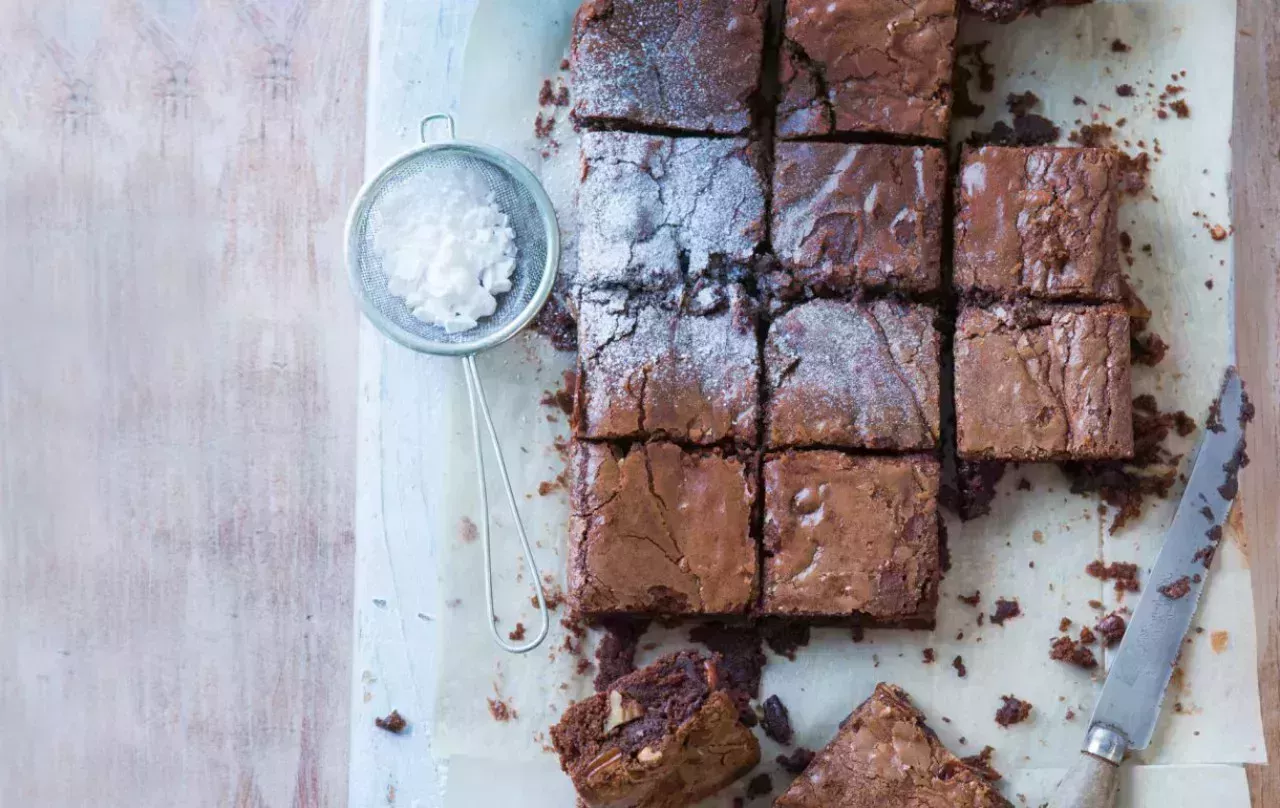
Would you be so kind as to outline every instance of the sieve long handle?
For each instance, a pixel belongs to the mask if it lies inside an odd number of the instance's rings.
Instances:
[[[545,639],[549,628],[549,615],[542,584],[518,507],[499,441],[481,383],[474,356],[470,355],[463,358],[472,418],[473,432],[481,505],[481,533],[483,554],[485,595],[489,614],[488,625],[494,639],[499,646],[510,653],[522,654],[533,650]],[[541,627],[533,639],[522,645],[515,645],[504,639],[499,629],[493,590],[493,570],[490,528],[490,512],[481,438],[481,416],[486,425],[496,459],[499,472],[522,547],[525,566],[534,584],[541,620]]]

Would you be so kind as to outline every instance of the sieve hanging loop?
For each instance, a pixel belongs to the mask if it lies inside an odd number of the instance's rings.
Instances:
[[[430,124],[436,121],[447,121],[448,140],[456,140],[456,126],[455,121],[452,115],[448,113],[435,113],[425,116],[420,123],[420,141],[425,144],[432,142],[428,137],[428,128]]]
[[[475,362],[475,355],[511,339],[537,315],[551,293],[559,263],[560,239],[554,208],[537,178],[515,158],[489,145],[455,140],[455,119],[445,112],[424,116],[419,127],[423,144],[394,159],[364,185],[353,204],[347,220],[345,243],[349,281],[368,320],[390,339],[417,352],[462,358],[472,422],[479,485],[480,515],[488,630],[501,648],[512,653],[528,653],[547,637],[550,618],[544,591]],[[516,254],[510,289],[499,297],[495,311],[469,330],[453,332],[416,318],[403,299],[390,294],[379,248],[385,221],[381,204],[390,189],[412,188],[411,193],[433,193],[432,173],[462,168],[481,177],[515,234]],[[524,568],[531,574],[542,625],[531,640],[518,646],[505,640],[499,629],[495,607],[489,497],[483,453],[482,427],[487,430],[523,554]],[[449,141],[426,142],[431,123],[447,122]]]

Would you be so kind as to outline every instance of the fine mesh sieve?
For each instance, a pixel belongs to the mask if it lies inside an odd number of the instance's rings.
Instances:
[[[490,146],[454,140],[454,119],[445,113],[424,117],[419,130],[424,144],[394,160],[364,185],[354,202],[347,221],[346,252],[350,282],[366,316],[387,337],[408,348],[425,353],[463,358],[479,478],[481,516],[480,523],[490,631],[498,645],[511,653],[525,653],[537,647],[547,635],[549,620],[545,596],[474,360],[476,354],[507,341],[532,321],[545,303],[553,286],[559,260],[559,229],[552,204],[535,176],[514,158]],[[452,333],[416,318],[402,299],[391,294],[376,243],[383,220],[380,205],[390,192],[411,182],[429,190],[433,174],[458,167],[482,176],[513,231],[517,254],[509,291],[498,296],[496,311],[469,330]],[[481,420],[486,426],[523,550],[525,564],[536,591],[542,626],[529,642],[516,646],[505,640],[498,627],[493,596],[489,508],[481,435]],[[428,144],[428,129],[433,122],[447,123],[449,140]]]

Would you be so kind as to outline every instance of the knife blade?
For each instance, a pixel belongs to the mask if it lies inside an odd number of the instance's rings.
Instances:
[[[1237,473],[1245,463],[1245,425],[1253,413],[1237,370],[1230,366],[1206,424],[1184,494],[1144,588],[1144,592],[1107,675],[1091,719],[1085,750],[1108,759],[1123,755],[1124,747],[1102,755],[1098,749],[1098,726],[1122,734],[1125,748],[1144,749],[1149,745],[1182,643],[1191,623],[1236,490]]]

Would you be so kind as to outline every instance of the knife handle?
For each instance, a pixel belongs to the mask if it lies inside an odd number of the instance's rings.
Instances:
[[[1119,766],[1083,751],[1053,793],[1047,808],[1112,808],[1116,803]]]
[[[1113,808],[1117,798],[1119,766],[1128,747],[1128,741],[1122,734],[1102,725],[1092,725],[1087,734],[1084,748],[1055,791],[1048,804],[1048,808]]]

